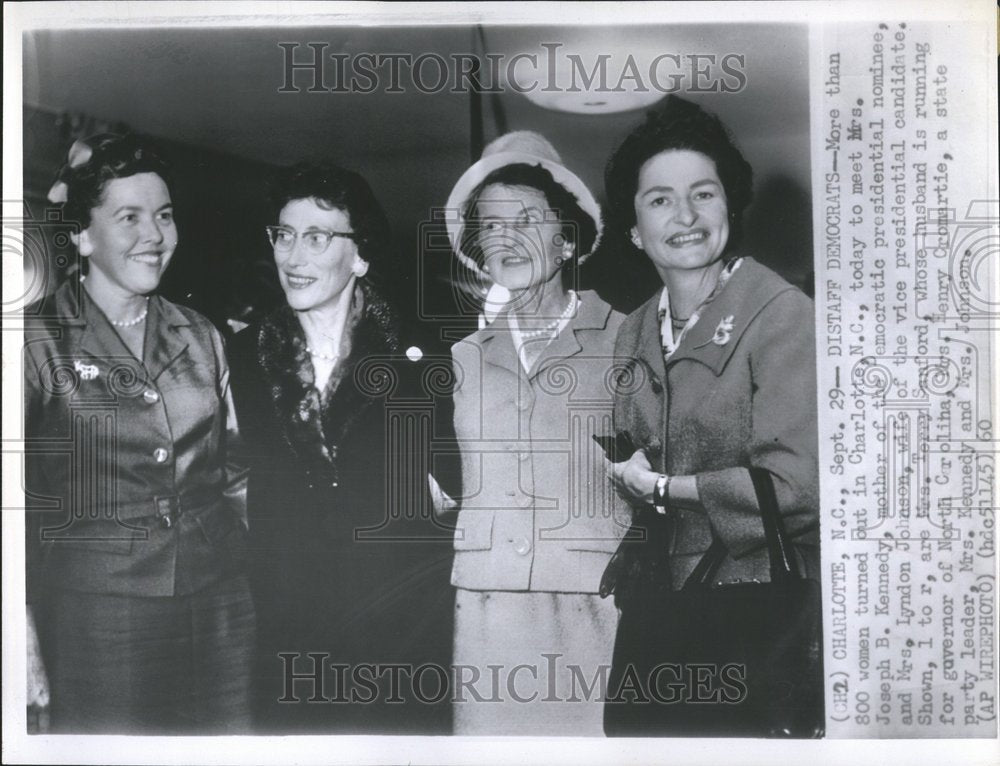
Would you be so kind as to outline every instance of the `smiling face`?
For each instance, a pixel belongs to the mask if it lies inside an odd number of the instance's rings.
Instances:
[[[562,226],[550,210],[544,193],[531,187],[491,184],[482,191],[477,202],[479,225],[478,241],[483,253],[484,267],[493,281],[511,290],[524,290],[546,283],[560,272],[563,256]]]
[[[348,213],[338,208],[324,209],[312,198],[293,200],[286,204],[279,215],[279,225],[295,231],[299,235],[290,250],[282,252],[276,249],[274,254],[280,282],[289,305],[298,312],[335,307],[345,289],[354,284],[354,278],[364,272],[366,263],[359,257],[356,242],[346,237],[333,237],[325,251],[318,253],[309,252],[303,240],[303,234],[318,231],[354,233]]]
[[[157,288],[177,245],[178,238],[169,191],[163,179],[155,173],[142,173],[110,180],[104,188],[100,204],[92,209],[89,226],[76,236],[81,255],[89,258],[90,271],[88,278],[95,289],[112,291],[124,297],[148,294]]]
[[[631,231],[633,242],[645,252],[662,277],[665,272],[673,270],[703,270],[720,262],[729,236],[728,206],[724,190],[713,161],[703,153],[687,150],[672,150],[652,156],[640,169],[637,192],[634,199],[636,223]]]

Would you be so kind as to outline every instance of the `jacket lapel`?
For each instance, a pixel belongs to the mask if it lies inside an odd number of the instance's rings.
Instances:
[[[715,375],[721,375],[745,331],[764,307],[779,294],[792,286],[761,278],[760,270],[765,269],[750,258],[745,259],[713,301],[706,306],[697,323],[684,337],[674,353],[667,362],[668,366],[682,359],[698,361],[712,369]]]
[[[604,330],[611,312],[611,307],[599,300],[595,294],[583,296],[576,315],[567,326],[543,351],[531,372],[529,377],[534,378],[554,363],[578,354],[582,351],[583,345],[581,341],[588,332]]]
[[[155,380],[186,351],[190,343],[188,331],[184,329],[190,326],[189,320],[175,307],[164,301],[158,296],[152,296],[149,302],[149,316],[147,320],[143,362],[151,379]],[[162,331],[157,333],[157,326],[162,327]]]
[[[660,295],[659,289],[640,310],[642,312],[638,335],[634,352],[634,356],[642,361],[655,379],[662,379],[665,372],[663,350],[660,335],[660,323],[657,315]]]
[[[62,294],[57,305],[74,313],[66,315],[76,317],[68,323],[82,326],[83,331],[80,340],[80,348],[82,352],[96,359],[109,363],[114,359],[133,358],[131,351],[127,348],[103,313],[81,287],[79,300],[68,290]]]
[[[60,312],[61,324],[81,327],[80,348],[83,353],[99,360],[107,361],[124,358],[133,359],[132,353],[121,339],[99,307],[81,289],[79,296],[67,285],[63,285],[55,297],[55,305]],[[158,296],[152,296],[149,301],[148,314],[145,333],[143,364],[150,380],[154,380],[189,348],[190,339],[182,328],[188,327],[190,323],[181,312]]]
[[[519,377],[523,375],[523,370],[513,342],[513,333],[508,314],[505,312],[490,325],[480,332],[480,341],[483,351],[483,358],[486,363],[505,370],[514,375]]]
[[[623,407],[628,408],[634,416],[647,424],[645,435],[631,434],[637,441],[636,446],[647,450],[654,465],[659,465],[662,471],[664,461],[661,436],[666,433],[666,416],[667,412],[664,359],[659,330],[658,309],[660,291],[658,291],[638,310],[638,325],[629,345],[623,345],[617,349],[618,363],[630,368],[641,367],[642,369],[633,369],[631,375],[623,371],[623,379],[632,381],[626,387],[629,393],[623,395],[620,389],[616,397],[616,419],[622,417]],[[620,339],[625,340],[627,336],[619,335]]]

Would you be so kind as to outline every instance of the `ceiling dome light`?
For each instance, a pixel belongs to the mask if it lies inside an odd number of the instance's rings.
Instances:
[[[593,92],[584,91],[576,92],[561,92],[543,91],[539,88],[522,94],[530,101],[540,107],[556,111],[579,114],[609,114],[630,111],[649,107],[665,97],[664,93],[653,90],[644,92],[638,91],[609,92],[605,91]]]

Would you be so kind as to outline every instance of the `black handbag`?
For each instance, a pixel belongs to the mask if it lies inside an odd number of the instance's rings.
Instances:
[[[608,736],[774,737],[821,738],[825,729],[820,582],[801,577],[778,510],[771,476],[765,469],[751,468],[751,473],[761,511],[770,562],[771,582],[715,583],[714,578],[728,551],[717,537],[680,590],[672,590],[662,544],[666,534],[655,519],[637,519],[648,539],[643,543],[625,541],[612,559],[602,581],[602,596],[613,590],[621,612],[604,711],[604,728]]]

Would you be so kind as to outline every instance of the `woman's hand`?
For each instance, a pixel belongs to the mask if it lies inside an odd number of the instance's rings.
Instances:
[[[28,607],[26,620],[27,644],[27,682],[26,697],[28,730],[32,733],[46,733],[49,727],[48,710],[50,699],[49,686],[31,607]]]
[[[613,486],[624,498],[637,505],[652,503],[654,488],[659,474],[653,471],[652,467],[644,451],[640,449],[635,451],[629,460],[612,464],[610,476]]]

